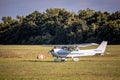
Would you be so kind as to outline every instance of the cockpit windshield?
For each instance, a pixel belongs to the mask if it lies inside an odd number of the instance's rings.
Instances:
[[[78,51],[81,50],[77,47],[72,47],[62,46],[61,49],[71,51]]]

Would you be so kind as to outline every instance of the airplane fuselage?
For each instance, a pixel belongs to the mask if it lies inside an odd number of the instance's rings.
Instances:
[[[74,57],[87,56],[91,56],[101,53],[101,51],[99,51],[95,52],[97,51],[93,49],[89,50],[85,50],[75,51],[69,51],[61,49],[54,49],[54,52],[52,54],[56,57],[62,57],[60,58],[69,57]]]

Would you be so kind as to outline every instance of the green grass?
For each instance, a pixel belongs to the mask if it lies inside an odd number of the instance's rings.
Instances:
[[[48,52],[51,48],[52,47],[44,47],[36,45],[27,46],[25,45],[19,46],[21,45],[0,45],[0,80],[120,80],[120,45],[108,45],[106,52],[106,54],[102,56],[83,57],[80,57],[80,61],[78,62],[72,62],[71,58],[70,60],[69,58],[67,62],[53,62],[53,58],[52,57]],[[43,54],[47,57],[43,60],[37,59],[37,55],[39,54]],[[95,48],[97,46],[94,46],[91,48]],[[88,49],[92,47],[87,47]],[[81,49],[86,49],[84,48],[83,48]]]

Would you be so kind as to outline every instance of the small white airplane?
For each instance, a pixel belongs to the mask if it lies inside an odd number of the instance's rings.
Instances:
[[[50,50],[50,54],[51,53],[53,57],[55,57],[54,61],[57,62],[63,61],[67,61],[66,57],[67,58],[70,58],[68,57],[72,58],[73,61],[79,61],[79,58],[77,57],[85,56],[89,56],[100,55],[104,55],[105,50],[107,45],[107,41],[103,41],[98,47],[99,48],[94,49],[84,50],[80,50],[79,47],[83,47],[93,45],[97,45],[94,43],[92,43],[89,45],[84,44],[86,45],[76,45],[76,48],[75,45],[61,45],[61,47],[59,48],[54,47],[54,49]]]

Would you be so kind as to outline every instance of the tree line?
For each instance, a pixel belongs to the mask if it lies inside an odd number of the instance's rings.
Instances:
[[[106,12],[96,11],[93,10],[88,8],[84,10],[80,10],[76,13],[65,10],[67,9],[53,8],[49,8],[51,9],[46,9],[46,11],[42,13],[38,12],[40,11],[35,11],[30,14],[29,14],[26,16],[16,16],[16,19],[14,19],[10,16],[4,16],[1,18],[2,22],[0,22],[0,44],[77,44],[91,42],[98,42],[98,43],[104,40],[108,41],[111,44],[120,44],[120,11],[118,11],[111,13]]]

